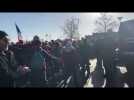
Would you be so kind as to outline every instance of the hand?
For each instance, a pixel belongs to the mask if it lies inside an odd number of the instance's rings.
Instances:
[[[24,72],[30,72],[32,70],[28,67],[26,65],[23,69]]]
[[[26,74],[26,73],[31,71],[30,68],[25,65],[20,65],[19,69],[18,67],[18,73],[19,71],[22,75]]]

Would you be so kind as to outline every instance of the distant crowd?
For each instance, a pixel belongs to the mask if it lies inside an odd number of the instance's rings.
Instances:
[[[0,87],[84,87],[87,81],[90,77],[90,64],[89,60],[92,59],[96,58],[97,59],[97,63],[96,70],[100,70],[103,66],[105,69],[105,74],[104,78],[107,78],[106,87],[123,87],[123,81],[118,84],[119,80],[115,79],[117,74],[117,69],[116,67],[119,61],[118,58],[118,51],[116,51],[118,46],[116,40],[115,42],[113,38],[109,37],[108,37],[104,39],[100,38],[96,38],[89,36],[85,36],[85,37],[78,40],[67,39],[61,40],[60,39],[48,41],[44,41],[42,42],[38,36],[34,36],[32,41],[24,42],[26,41],[20,40],[16,43],[9,43],[9,41],[7,37],[9,35],[5,32],[0,30],[0,83]],[[130,83],[127,80],[128,84]]]

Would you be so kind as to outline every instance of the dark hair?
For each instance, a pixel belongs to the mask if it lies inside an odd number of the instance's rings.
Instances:
[[[0,30],[0,38],[1,40],[4,36],[5,37],[9,35],[5,32]]]
[[[41,45],[41,41],[37,40],[33,40],[35,41],[32,41],[32,45]]]
[[[36,34],[33,38],[33,41],[40,40],[40,39]]]
[[[34,45],[41,45],[41,43],[40,39],[36,34],[33,38],[32,43]]]

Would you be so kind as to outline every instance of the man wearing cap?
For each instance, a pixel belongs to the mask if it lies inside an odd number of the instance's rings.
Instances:
[[[17,70],[17,64],[15,60],[13,52],[12,52],[8,50],[9,39],[7,38],[8,34],[6,32],[2,31],[0,31],[0,87],[13,87],[14,82],[14,78],[18,77],[17,76],[17,72],[16,74]]]
[[[32,43],[33,48],[32,49],[33,51],[30,63],[31,70],[30,77],[31,83],[31,87],[46,87],[46,83],[48,80],[47,81],[46,68],[46,60],[48,59],[52,60],[53,59],[60,61],[58,60],[60,59],[50,54],[46,51],[42,49],[42,44],[39,37],[38,36],[34,36]]]

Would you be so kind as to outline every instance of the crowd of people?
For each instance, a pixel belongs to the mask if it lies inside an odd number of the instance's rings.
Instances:
[[[89,68],[89,59],[90,55],[88,49],[89,45],[85,44],[87,43],[86,39],[82,38],[84,39],[80,41],[74,41],[70,39],[60,40],[60,39],[42,42],[41,42],[39,37],[38,36],[34,36],[32,41],[25,42],[21,40],[16,43],[9,43],[8,38],[7,39],[8,34],[3,31],[0,31],[1,38],[0,39],[0,49],[1,53],[0,58],[1,56],[0,64],[2,73],[1,77],[0,86],[3,87],[11,87],[9,86],[16,87],[57,87],[63,79],[65,84],[69,77],[72,77],[72,82],[71,86],[74,87],[83,87],[86,82],[87,78],[89,78],[90,69]],[[5,62],[3,56],[5,56],[5,60],[8,60],[8,62]],[[85,75],[85,74],[86,69],[88,73],[88,75]],[[11,77],[9,76],[13,75],[16,77]],[[11,70],[11,73],[9,72],[7,71]],[[10,77],[10,81],[8,78],[6,77]],[[10,84],[7,82],[11,82]],[[12,75],[7,74],[9,73]],[[7,52],[7,54],[4,53]],[[14,61],[9,61],[12,60]]]
[[[22,40],[18,41],[17,43],[9,42],[8,35],[5,31],[0,31],[0,87],[84,87],[87,81],[90,77],[90,64],[89,60],[95,58],[97,58],[97,63],[96,70],[100,70],[103,66],[105,69],[105,78],[107,79],[106,86],[107,87],[123,87],[123,83],[122,81],[119,85],[119,80],[115,79],[117,78],[117,58],[118,58],[117,54],[118,52],[116,50],[118,46],[116,41],[115,41],[110,37],[105,38],[107,39],[97,39],[89,36],[85,36],[85,37],[78,40],[67,39],[61,40],[60,39],[48,41],[41,41],[39,37],[38,36],[34,36],[32,41],[28,41],[26,42]],[[68,82],[69,78],[71,78],[71,82]],[[87,74],[84,73],[87,72]]]

